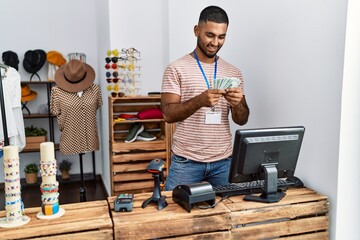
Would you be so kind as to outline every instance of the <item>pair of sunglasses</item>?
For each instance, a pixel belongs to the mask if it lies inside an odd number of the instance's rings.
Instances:
[[[113,73],[109,72],[106,72],[106,77],[109,78],[112,76],[115,78],[117,78],[119,75],[120,74],[116,71],[112,72]]]
[[[121,53],[123,53],[127,55],[136,53],[139,54],[140,57],[140,51],[136,50],[136,49],[132,47],[127,49],[126,48],[122,48],[121,51]]]
[[[119,55],[119,51],[116,49],[112,50],[108,50],[107,52],[107,56],[111,57],[109,56],[112,56],[110,55],[117,56]]]
[[[106,63],[110,63],[111,62],[115,63],[119,60],[118,59],[117,57],[106,57],[105,60]]]
[[[119,78],[108,78],[106,79],[108,83],[116,83],[121,79]]]
[[[113,57],[109,58],[111,57],[106,57],[105,60],[106,63],[110,63],[111,62],[116,63],[120,60],[127,61],[128,57]]]
[[[106,89],[109,91],[114,90],[116,92],[120,91],[119,90],[119,86],[117,84],[111,85],[109,85],[111,84],[107,85]]]
[[[114,70],[118,68],[118,65],[115,63],[111,64],[111,66],[108,62],[105,66],[106,69],[110,69],[110,68],[114,69]]]
[[[118,65],[121,69],[125,70],[128,69],[130,71],[134,71],[135,68],[140,68],[138,69],[142,68],[140,66],[136,66],[132,63],[128,64],[122,63],[124,64]]]
[[[121,92],[111,92],[111,96],[115,98],[116,97],[124,97],[125,95],[125,93]]]

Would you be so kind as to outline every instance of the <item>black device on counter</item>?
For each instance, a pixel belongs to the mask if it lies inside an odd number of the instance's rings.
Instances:
[[[181,206],[190,213],[194,203],[203,202],[205,202],[209,204],[209,205],[213,205],[215,202],[215,193],[213,190],[212,186],[207,182],[201,182],[199,183],[192,184],[186,185],[180,185],[176,186],[173,190],[172,195],[173,200]]]
[[[270,203],[279,201],[286,195],[278,185],[278,178],[288,178],[290,183],[294,182],[293,178],[305,130],[304,126],[293,126],[289,127],[266,128],[256,129],[240,129],[235,132],[233,151],[229,177],[229,183],[244,183],[253,181],[264,180],[264,185],[260,196],[247,195],[244,199],[245,200]]]
[[[115,198],[114,203],[114,210],[117,212],[124,211],[128,212],[132,211],[133,207],[133,199],[134,195],[133,194],[125,193],[121,193]]]
[[[147,167],[147,172],[151,173],[154,178],[154,188],[152,196],[144,201],[141,208],[145,208],[150,202],[155,202],[157,205],[158,210],[160,210],[164,208],[168,205],[164,196],[161,195],[160,185],[164,183],[165,179],[163,172],[164,166],[164,160],[157,158],[151,161]]]

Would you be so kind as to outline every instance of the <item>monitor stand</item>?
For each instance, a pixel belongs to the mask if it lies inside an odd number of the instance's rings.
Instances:
[[[279,202],[285,195],[285,193],[280,189],[278,189],[277,184],[277,176],[278,172],[276,166],[276,164],[264,164],[262,167],[265,173],[265,188],[260,196],[246,195],[244,199],[244,200],[268,203],[272,203]]]

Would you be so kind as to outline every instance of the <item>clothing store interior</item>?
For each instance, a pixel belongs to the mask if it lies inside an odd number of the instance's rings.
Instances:
[[[360,96],[356,90],[360,89],[360,3],[354,0],[324,1],[242,1],[208,0],[204,1],[178,0],[171,1],[79,0],[75,1],[17,0],[9,1],[1,0],[0,74],[0,170],[0,239],[171,239],[359,239],[360,214],[358,208],[360,174],[359,149]]]

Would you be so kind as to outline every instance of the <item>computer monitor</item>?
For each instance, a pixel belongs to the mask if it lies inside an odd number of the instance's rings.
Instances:
[[[259,180],[265,180],[265,186],[263,192],[260,196],[253,196],[251,195],[245,196],[245,200],[264,202],[278,202],[284,197],[285,193],[278,189],[277,184],[278,178],[290,178],[294,176],[296,166],[305,130],[303,126],[297,126],[293,127],[285,127],[238,130],[235,133],[232,159],[231,164],[229,178],[229,183],[238,183]]]

